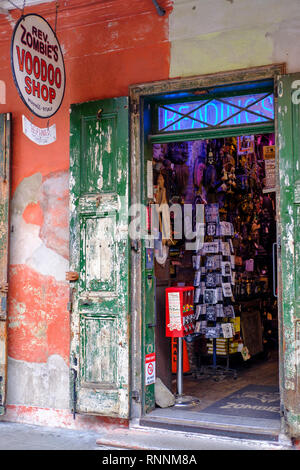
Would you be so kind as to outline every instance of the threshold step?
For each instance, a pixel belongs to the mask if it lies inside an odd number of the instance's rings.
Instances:
[[[280,419],[260,419],[236,417],[220,416],[202,413],[184,411],[173,413],[163,412],[160,409],[158,413],[153,412],[146,416],[140,420],[140,425],[147,427],[155,427],[161,429],[165,429],[176,430],[186,432],[201,433],[210,434],[218,436],[223,436],[248,439],[255,439],[271,441],[277,441],[280,433]]]
[[[287,449],[280,442],[264,439],[257,440],[244,438],[232,438],[228,436],[213,435],[209,429],[207,433],[191,433],[186,430],[162,429],[155,427],[150,427],[150,423],[148,420],[148,427],[141,426],[141,423],[128,429],[116,429],[112,431],[103,433],[95,442],[100,448],[116,450],[141,450],[145,451],[166,450],[178,450],[182,451],[189,450],[274,450]]]

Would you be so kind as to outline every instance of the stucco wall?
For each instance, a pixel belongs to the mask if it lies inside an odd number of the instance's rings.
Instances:
[[[43,148],[29,141],[22,131],[22,114],[39,127],[45,127],[47,123],[31,114],[19,97],[13,81],[10,66],[10,40],[14,25],[20,14],[19,10],[0,17],[0,112],[12,112],[12,146],[11,235],[9,293],[8,354],[8,418],[38,422],[42,413],[36,414],[36,409],[42,410],[49,418],[49,410],[66,410],[68,406],[68,365],[69,343],[68,283],[64,279],[68,264],[68,179],[69,157],[69,109],[71,104],[108,97],[128,95],[128,85],[182,76],[197,75],[282,62],[287,62],[287,72],[300,71],[300,58],[297,48],[300,41],[300,11],[299,0],[172,0],[160,0],[160,4],[166,8],[167,14],[162,17],[158,16],[151,0],[102,0],[88,9],[89,2],[81,0],[60,1],[57,32],[64,54],[67,78],[66,93],[61,109],[50,120],[50,125],[56,123],[57,141]],[[53,2],[26,9],[25,13],[35,12],[43,16],[54,26],[55,18],[55,6]]]
[[[286,62],[288,73],[300,71],[300,60],[298,48],[300,37],[300,8],[298,0],[288,0],[284,2],[280,0],[207,0],[202,1],[184,0],[174,0],[173,10],[170,16],[169,36],[171,45],[170,62],[170,77],[204,74],[276,63]]]

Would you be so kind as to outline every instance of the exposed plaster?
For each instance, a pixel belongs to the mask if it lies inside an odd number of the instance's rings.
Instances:
[[[68,269],[68,231],[67,218],[68,208],[67,197],[68,179],[65,173],[55,175],[46,179],[43,184],[41,173],[36,174],[24,179],[19,185],[16,190],[11,205],[11,239],[10,264],[14,265],[21,264],[27,265],[41,274],[48,276],[52,276],[58,281],[65,281],[65,273]],[[26,207],[30,204],[41,202],[41,206],[44,211],[44,221],[41,229],[38,225],[25,222],[22,215]],[[65,226],[61,220],[65,221]]]
[[[8,405],[18,405],[55,408],[58,409],[68,409],[69,405],[69,371],[67,365],[60,355],[55,354],[49,357],[47,363],[32,363],[8,358],[8,378],[9,376],[7,395],[7,401]]]

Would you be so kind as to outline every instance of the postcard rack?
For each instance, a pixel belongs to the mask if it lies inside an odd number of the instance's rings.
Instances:
[[[225,376],[230,375],[237,379],[237,371],[229,367],[230,352],[234,350],[232,344],[235,334],[235,318],[234,301],[232,289],[235,279],[235,260],[232,239],[234,232],[233,225],[229,222],[219,220],[219,207],[217,203],[205,205],[204,241],[193,257],[193,266],[195,270],[194,286],[195,332],[201,334],[206,338],[208,347],[212,355],[212,364],[207,366],[201,365],[198,375],[211,375],[217,380]],[[227,357],[227,365],[224,367],[217,364],[218,355]]]

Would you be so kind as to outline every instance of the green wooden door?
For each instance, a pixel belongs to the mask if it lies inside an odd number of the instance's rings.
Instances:
[[[128,134],[128,99],[124,97],[75,105],[71,107],[70,167],[70,270],[79,272],[79,280],[71,284],[71,345],[70,360],[71,382],[71,405],[74,412],[127,418],[129,414],[129,305],[128,285],[129,279],[128,224],[129,178]]]
[[[300,118],[300,73],[281,76],[278,79],[278,136],[279,152],[280,218],[279,229],[281,249],[279,270],[281,274],[280,281],[283,289],[278,289],[280,302],[282,306],[281,320],[282,324],[281,347],[282,354],[281,369],[281,385],[284,415],[290,434],[294,436],[300,436],[300,225]]]
[[[6,390],[7,382],[7,298],[4,286],[7,282],[8,270],[9,242],[9,209],[10,187],[10,134],[11,124],[10,114],[0,114],[0,303],[0,391],[0,416],[5,413]]]

